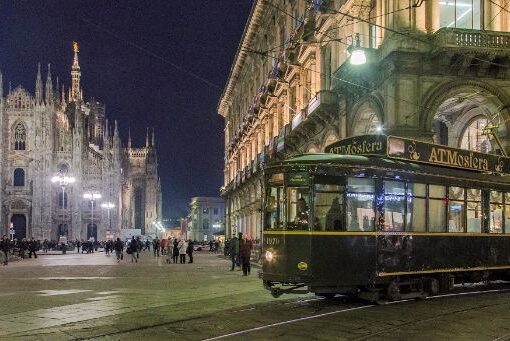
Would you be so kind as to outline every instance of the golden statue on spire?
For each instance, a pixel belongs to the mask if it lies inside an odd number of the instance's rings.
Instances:
[[[73,41],[73,49],[75,53],[78,53],[79,51],[78,43],[75,41]]]

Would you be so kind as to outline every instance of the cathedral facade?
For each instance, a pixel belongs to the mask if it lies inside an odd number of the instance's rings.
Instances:
[[[126,148],[122,146],[117,122],[108,122],[103,104],[94,100],[85,101],[80,81],[81,73],[78,57],[78,47],[75,43],[73,63],[71,69],[71,87],[66,91],[63,85],[59,90],[58,77],[55,87],[48,64],[46,79],[43,83],[39,66],[33,95],[20,85],[4,94],[3,80],[0,72],[0,128],[2,139],[0,150],[0,233],[17,238],[58,239],[62,236],[72,239],[92,239],[101,240],[117,236],[122,228],[138,228],[146,235],[155,234],[154,222],[161,218],[161,194],[154,134],[150,142],[148,132],[145,147],[133,149],[130,137]]]

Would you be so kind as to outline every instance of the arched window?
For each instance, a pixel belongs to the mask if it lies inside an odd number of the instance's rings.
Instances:
[[[483,117],[477,117],[467,126],[462,135],[461,143],[460,148],[465,149],[486,153],[490,152],[492,148],[488,135],[484,134],[484,130],[487,126],[489,122],[487,118]]]
[[[20,168],[16,168],[14,171],[13,178],[13,185],[16,186],[22,187],[25,186],[25,173],[24,169]]]
[[[67,209],[68,205],[68,196],[66,192],[59,192],[58,199],[58,207],[61,209]]]
[[[14,130],[14,149],[17,150],[25,150],[26,146],[26,129],[24,125],[20,122],[16,126]]]

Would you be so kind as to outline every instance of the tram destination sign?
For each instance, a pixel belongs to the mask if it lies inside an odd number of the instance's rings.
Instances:
[[[483,153],[462,149],[453,148],[441,145],[434,144],[393,136],[388,136],[387,149],[388,157],[397,159],[401,159],[420,163],[424,163],[464,169],[503,174],[510,174],[510,158],[498,155]]]
[[[510,174],[510,158],[498,155],[448,147],[395,136],[380,135],[363,135],[349,138],[333,143],[325,148],[325,152],[329,153],[345,155],[355,155],[380,156],[409,161],[477,171],[504,174]]]
[[[345,155],[372,155],[385,156],[387,152],[387,135],[362,135],[341,140],[325,147],[325,152],[329,153]]]

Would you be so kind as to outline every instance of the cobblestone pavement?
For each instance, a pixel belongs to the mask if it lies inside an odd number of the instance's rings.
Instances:
[[[192,318],[207,313],[253,303],[274,300],[262,287],[255,274],[244,278],[239,271],[228,272],[229,262],[222,257],[204,251],[195,253],[194,264],[167,264],[165,256],[158,258],[147,252],[142,253],[138,263],[132,263],[127,257],[118,264],[113,256],[107,256],[103,253],[51,255],[11,263],[0,269],[0,324],[0,339],[72,339],[97,335],[105,335],[138,328],[161,321]]]
[[[274,300],[264,288],[255,273],[243,278],[240,271],[229,272],[229,261],[218,255],[205,252],[197,252],[194,264],[166,264],[165,258],[143,253],[138,264],[125,260],[120,263],[102,253],[54,255],[12,263],[0,270],[0,340],[166,340],[170,339],[187,340],[224,339],[259,340],[277,339],[291,340],[510,340],[510,312],[508,308],[510,290],[507,286],[489,293],[459,294],[423,300],[376,306],[362,302],[337,300],[327,301],[311,295],[288,295]],[[467,291],[477,291],[476,287]]]

